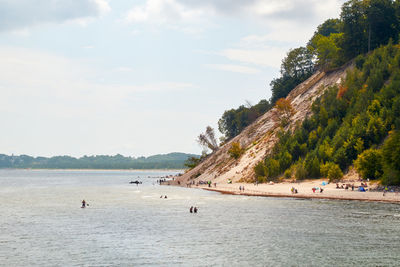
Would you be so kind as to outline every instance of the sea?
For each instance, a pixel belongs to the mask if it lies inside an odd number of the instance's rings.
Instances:
[[[318,200],[227,195],[198,189],[158,185],[157,180],[180,171],[94,170],[0,170],[0,266],[400,266],[400,205],[395,204],[353,201]],[[199,208],[197,213],[188,212],[191,206]],[[83,198],[88,203],[87,208],[80,208]],[[136,180],[143,182],[138,185],[128,183]]]

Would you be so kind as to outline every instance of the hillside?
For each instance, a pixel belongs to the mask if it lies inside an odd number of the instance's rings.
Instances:
[[[259,118],[253,123],[247,127],[237,136],[231,140],[197,166],[184,174],[179,180],[182,184],[191,181],[210,180],[213,182],[225,182],[230,178],[234,183],[240,180],[253,181],[255,176],[254,171],[254,166],[268,155],[278,140],[277,135],[280,127],[276,108],[273,108]],[[331,86],[340,84],[346,76],[346,72],[354,67],[351,64],[333,71],[326,73],[321,71],[317,71],[308,79],[296,87],[287,97],[293,107],[295,112],[291,119],[290,123],[286,126],[286,130],[294,128],[298,122],[303,121],[307,115],[311,115],[311,107],[314,100],[319,97]],[[234,142],[239,142],[246,152],[237,160],[233,159],[227,152]]]
[[[42,168],[49,169],[181,169],[185,168],[184,163],[188,158],[197,155],[174,152],[174,153],[135,158],[133,157],[125,157],[121,155],[109,156],[105,155],[89,156],[85,156],[80,158],[76,158],[68,156],[57,156],[49,158],[45,157],[33,157],[25,155],[15,156],[11,156],[0,154],[0,168],[33,168],[38,169]]]
[[[350,0],[343,4],[339,18],[326,20],[318,27],[309,41],[303,46],[289,50],[281,65],[280,76],[270,82],[272,95],[269,100],[261,100],[259,104],[225,111],[218,123],[219,130],[229,142],[221,147],[207,146],[214,152],[206,157],[201,163],[181,177],[182,182],[201,180],[226,183],[229,178],[234,182],[260,182],[278,181],[284,177],[298,180],[324,178],[335,181],[350,173],[355,178],[376,180],[384,185],[400,185],[400,47],[399,43],[400,25],[400,5],[399,1],[361,0]]]

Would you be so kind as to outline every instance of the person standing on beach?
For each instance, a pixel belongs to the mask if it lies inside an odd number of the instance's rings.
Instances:
[[[193,213],[193,206],[191,206],[190,209],[190,213]]]
[[[84,200],[82,200],[82,206],[80,207],[85,208],[86,206],[86,201]]]
[[[197,207],[194,207],[194,213],[197,213],[197,209],[198,211]]]

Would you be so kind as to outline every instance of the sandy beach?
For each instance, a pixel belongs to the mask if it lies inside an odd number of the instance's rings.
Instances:
[[[336,183],[331,183],[326,185],[322,185],[325,180],[310,180],[297,183],[286,182],[270,184],[261,184],[235,183],[231,184],[225,183],[219,183],[215,186],[213,183],[211,187],[207,185],[192,185],[191,187],[228,194],[252,196],[275,197],[306,198],[329,199],[348,200],[371,201],[381,202],[400,203],[400,194],[397,192],[387,192],[384,196],[383,192],[371,191],[369,190],[375,186],[368,184],[366,193],[358,191],[358,186],[360,186],[362,182],[352,182],[355,186],[354,191],[352,191],[351,187],[347,189],[336,188]],[[290,192],[293,186],[297,190],[298,194]],[[349,182],[342,182],[338,185],[349,184]],[[314,194],[312,188],[317,188]],[[321,193],[319,188],[323,188],[323,192]],[[244,190],[240,190],[239,187],[244,188]]]

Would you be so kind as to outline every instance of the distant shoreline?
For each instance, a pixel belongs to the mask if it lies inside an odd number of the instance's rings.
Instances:
[[[41,170],[54,171],[183,171],[186,169],[72,169],[46,168],[0,168],[0,172],[2,170],[22,170],[37,171]]]

